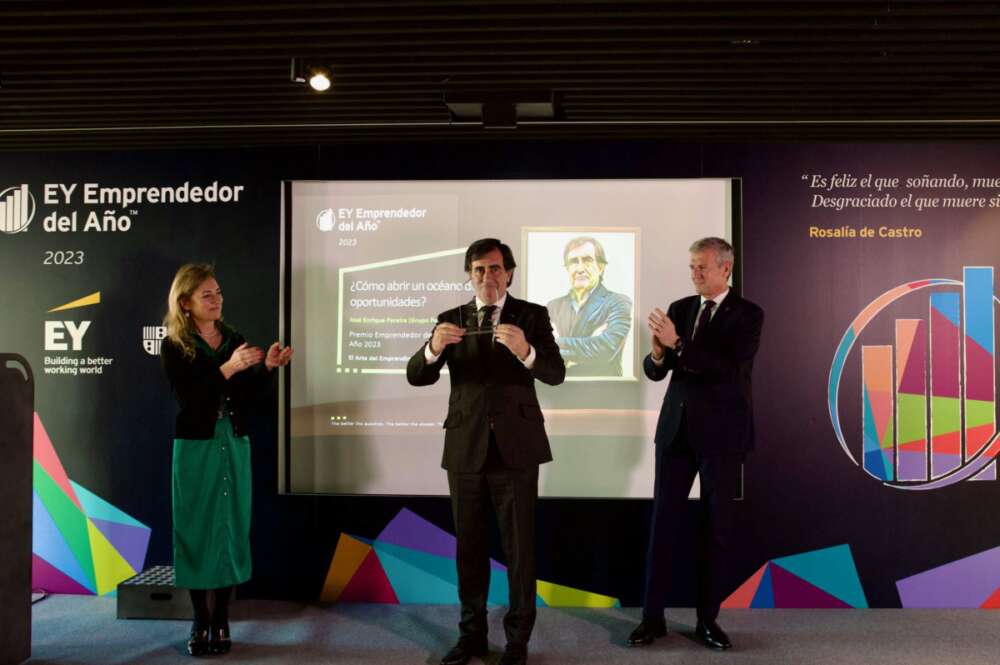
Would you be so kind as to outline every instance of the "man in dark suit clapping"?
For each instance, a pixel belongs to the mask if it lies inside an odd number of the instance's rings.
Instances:
[[[409,383],[418,387],[436,382],[445,363],[449,369],[451,386],[442,466],[447,470],[457,542],[457,566],[461,612],[459,642],[442,658],[441,665],[463,665],[472,657],[487,654],[486,604],[489,585],[489,527],[491,511],[496,514],[507,563],[510,606],[504,620],[507,645],[500,665],[523,665],[527,658],[527,645],[536,617],[535,520],[539,465],[552,459],[534,384],[535,378],[553,386],[563,382],[565,369],[545,307],[516,299],[507,293],[516,265],[510,247],[491,237],[471,243],[465,255],[465,269],[477,293],[474,301],[440,314],[430,340],[411,357],[406,371]]]
[[[700,474],[703,517],[698,536],[699,558],[696,634],[709,648],[728,649],[732,644],[716,620],[727,586],[725,561],[743,458],[754,446],[751,391],[752,362],[759,346],[763,317],[763,309],[732,292],[727,284],[735,261],[732,247],[722,238],[703,238],[690,247],[691,278],[697,294],[672,303],[665,314],[659,307],[650,314],[647,322],[652,335],[652,352],[644,359],[644,371],[651,380],[660,381],[673,371],[655,433],[656,453],[653,512],[647,562],[643,619],[627,640],[630,646],[646,645],[667,633],[663,614],[671,553],[682,539],[677,518],[682,512],[695,474]]]

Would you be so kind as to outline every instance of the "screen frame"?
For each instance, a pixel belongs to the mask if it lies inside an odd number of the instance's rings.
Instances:
[[[398,180],[402,182],[438,182],[450,179],[443,178],[429,179],[389,178],[380,179],[317,178],[307,179],[281,180],[281,193],[279,296],[279,337],[285,345],[291,345],[291,303],[292,283],[290,269],[292,258],[292,188],[295,183],[341,183]],[[440,498],[448,495],[329,492],[314,492],[296,491],[292,489],[291,462],[292,447],[290,422],[291,412],[291,379],[292,363],[279,369],[277,470],[278,495],[317,497],[321,496],[344,497],[403,498]],[[734,250],[735,263],[731,278],[731,289],[738,295],[743,296],[743,232],[742,178],[730,176],[701,177],[587,178],[467,178],[469,182],[504,181],[596,181],[606,182],[618,180],[641,181],[655,181],[728,180],[730,187],[729,241]],[[627,501],[650,500],[644,497],[617,497],[539,496],[537,499],[583,501]],[[741,469],[740,490],[737,500],[742,500],[744,484]]]

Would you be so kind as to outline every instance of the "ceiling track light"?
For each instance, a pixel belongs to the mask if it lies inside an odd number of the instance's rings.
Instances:
[[[550,90],[470,90],[452,89],[444,93],[444,102],[447,107],[452,123],[471,122],[480,122],[484,129],[516,129],[519,120],[531,121],[559,120],[563,119],[557,94]]]
[[[332,74],[329,68],[321,66],[317,66],[310,69],[309,83],[310,87],[314,90],[321,92],[328,90],[332,84]]]
[[[299,58],[293,58],[291,62],[291,81],[298,83],[308,83],[312,89],[321,92],[328,90],[332,85],[332,74],[333,68],[329,65],[312,62]]]

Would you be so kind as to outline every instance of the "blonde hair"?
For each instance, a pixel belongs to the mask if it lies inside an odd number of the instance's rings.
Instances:
[[[185,357],[191,358],[195,357],[194,325],[185,309],[181,306],[181,301],[190,299],[199,286],[208,279],[215,278],[214,266],[209,264],[188,263],[179,268],[171,284],[167,302],[167,312],[162,322],[167,332],[167,338],[181,349]]]

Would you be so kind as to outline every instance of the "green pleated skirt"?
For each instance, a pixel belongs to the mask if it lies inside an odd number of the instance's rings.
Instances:
[[[173,439],[172,483],[173,547],[176,587],[190,589],[210,589],[235,585],[247,581],[251,574],[251,562],[249,536],[251,511],[251,481],[250,446],[248,437],[235,437],[230,419],[226,417],[217,421],[214,439]]]

